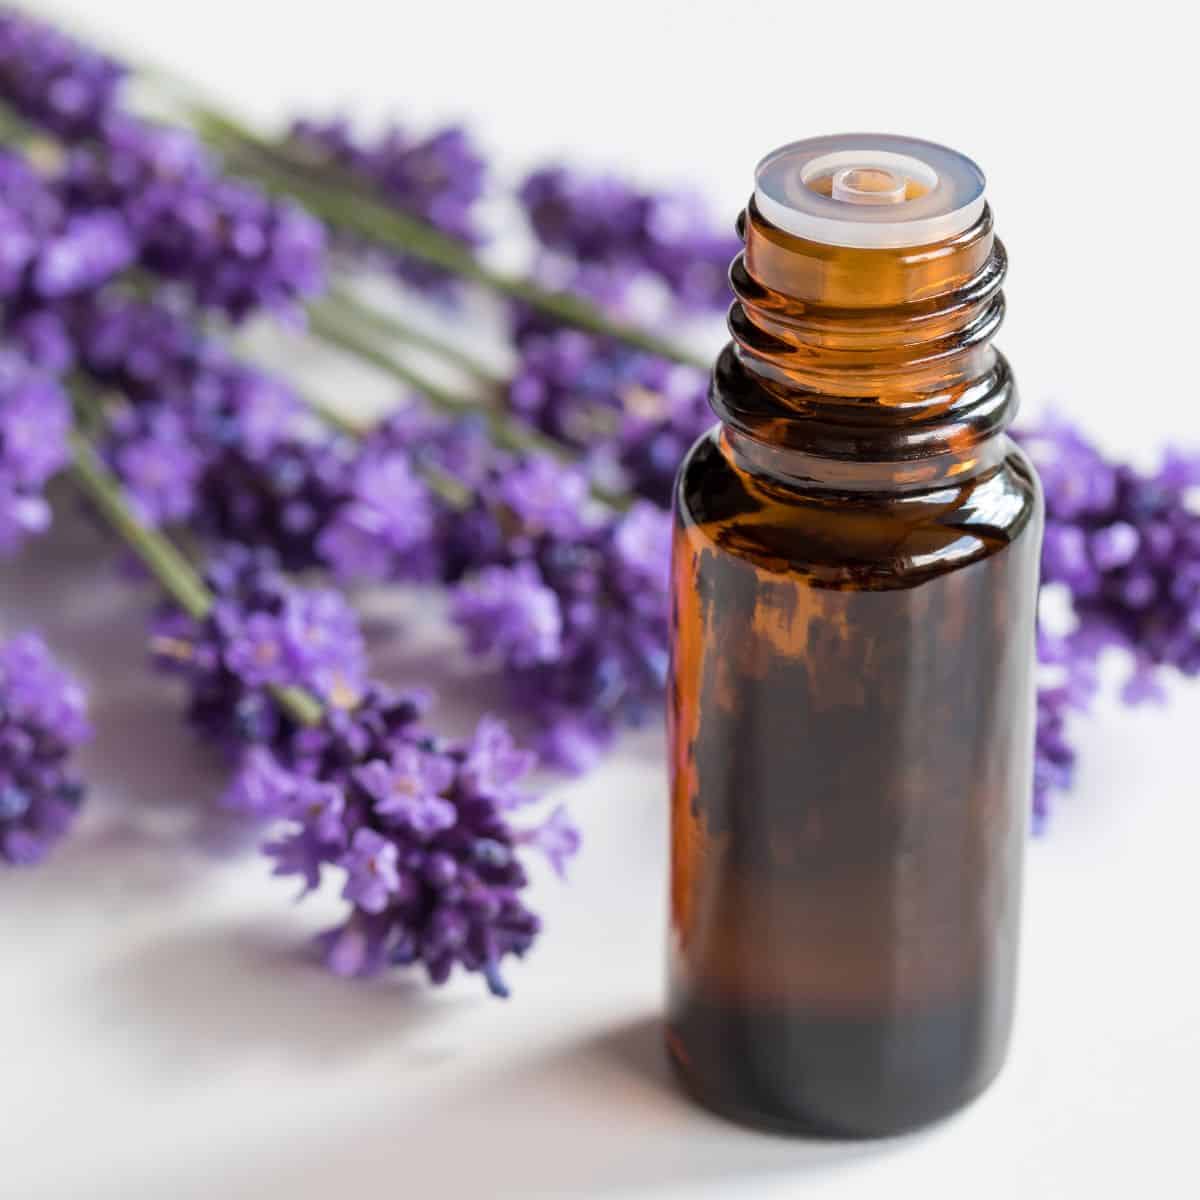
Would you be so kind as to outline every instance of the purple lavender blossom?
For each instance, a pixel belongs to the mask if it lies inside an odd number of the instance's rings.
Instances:
[[[99,287],[130,265],[137,256],[137,243],[123,216],[109,207],[98,207],[86,213],[76,212],[64,199],[55,181],[43,179],[19,156],[0,150],[0,299],[20,312],[29,304],[87,292]]]
[[[200,304],[221,309],[238,321],[259,309],[290,316],[304,299],[319,292],[324,285],[324,227],[296,205],[270,198],[251,184],[225,177],[200,144],[186,131],[152,125],[119,112],[105,119],[100,142],[73,149],[64,170],[62,191],[74,212],[119,211],[136,238],[141,264],[161,275],[187,284]]]
[[[61,232],[48,239],[42,248],[33,271],[32,288],[39,297],[51,299],[94,290],[129,266],[136,258],[136,245],[124,218],[114,211],[102,209],[68,217]]]
[[[563,616],[557,595],[545,585],[535,563],[521,562],[511,567],[497,566],[482,568],[455,590],[452,616],[466,636],[468,648],[473,654],[500,655],[502,660],[521,668],[556,660],[562,652]]]
[[[151,643],[158,665],[184,678],[189,688],[189,717],[204,733],[233,750],[249,743],[268,743],[282,728],[282,715],[268,688],[292,686],[306,689],[332,705],[350,707],[366,687],[366,652],[356,618],[340,592],[299,588],[282,577],[271,554],[231,546],[209,563],[205,580],[217,599],[209,616],[199,621],[169,607],[156,619]]]
[[[183,522],[192,516],[196,507],[198,486],[206,465],[206,456],[191,439],[185,422],[172,410],[147,413],[125,410],[110,421],[107,440],[107,454],[141,520],[151,526]]]
[[[711,310],[723,308],[732,299],[727,280],[728,266],[741,247],[736,236],[715,230],[703,202],[692,193],[643,193],[614,176],[583,176],[560,166],[537,170],[526,178],[519,193],[532,227],[544,247],[579,264],[603,270],[624,281],[646,274],[665,286],[677,305],[684,310]]]
[[[326,160],[370,183],[381,197],[402,212],[427,222],[443,233],[472,247],[484,241],[475,212],[485,186],[486,163],[464,129],[453,125],[418,139],[392,125],[373,141],[357,137],[346,120],[317,121],[302,118],[293,123],[291,134],[294,140]],[[415,284],[444,291],[451,281],[436,267],[409,258],[386,256],[373,247],[370,254]]]
[[[41,489],[69,460],[67,437],[70,426],[70,405],[56,380],[31,367],[25,359],[9,351],[0,351],[0,555],[12,554],[28,536],[43,532],[50,524],[50,510]]]
[[[318,552],[340,577],[381,580],[405,574],[402,565],[411,554],[427,546],[434,532],[435,513],[433,500],[427,486],[417,477],[407,452],[391,450],[378,451],[370,444],[359,457],[347,481],[347,494],[332,514],[316,542]]]
[[[1037,701],[1032,826],[1035,835],[1044,832],[1050,816],[1054,793],[1067,791],[1073,783],[1076,752],[1068,737],[1071,713],[1085,713],[1089,708],[1098,686],[1095,664],[1091,655],[1073,644],[1069,638],[1052,636],[1039,628],[1037,644],[1039,671]]]
[[[537,765],[537,753],[518,746],[507,725],[495,717],[485,716],[480,721],[462,762],[460,770],[464,783],[475,794],[503,809],[521,807],[534,799],[517,786]]]
[[[36,292],[46,298],[91,288],[134,261],[170,279],[186,282],[199,304],[221,309],[237,321],[260,309],[291,316],[302,301],[324,287],[325,228],[295,204],[272,199],[250,183],[227,177],[190,131],[144,122],[118,107],[123,68],[46,25],[7,10],[0,13],[0,93],[27,118],[74,143],[61,174],[51,182],[65,228],[53,239],[39,238],[43,260],[33,274]],[[28,231],[10,228],[12,220],[1,218],[0,294],[26,256]]]
[[[1094,656],[1107,646],[1117,646],[1133,656],[1134,670],[1123,694],[1131,702],[1160,696],[1162,668],[1172,667],[1186,675],[1200,674],[1200,508],[1196,490],[1200,483],[1200,457],[1175,453],[1156,471],[1144,472],[1108,461],[1074,429],[1053,418],[1039,428],[1023,432],[1019,438],[1040,472],[1046,496],[1047,521],[1042,566],[1043,582],[1067,585],[1079,626],[1068,638],[1076,654]]]
[[[667,506],[675,472],[687,449],[715,420],[707,403],[707,381],[703,373],[575,330],[561,328],[532,334],[520,342],[521,357],[509,389],[509,407],[518,416],[550,436],[587,454],[601,475],[616,473],[633,493]]]
[[[99,130],[106,115],[113,109],[126,68],[51,26],[12,9],[0,9],[0,96],[8,100],[22,115],[64,137],[72,139],[93,136]]]
[[[342,896],[364,912],[377,916],[388,907],[392,897],[402,895],[407,879],[402,878],[398,868],[399,850],[396,844],[369,828],[359,828],[354,834],[350,847],[341,857],[339,863],[346,871],[346,881]]]
[[[374,760],[355,770],[355,780],[374,802],[374,812],[387,823],[405,827],[414,837],[427,840],[452,827],[457,819],[456,809],[443,795],[455,778],[454,764],[444,757],[421,750],[414,746],[401,746],[393,753],[390,761]]]
[[[62,314],[53,309],[37,308],[10,315],[5,333],[9,342],[20,351],[32,365],[51,374],[60,375],[70,370],[75,361],[75,347],[71,332]]]
[[[200,532],[221,541],[240,541],[276,549],[287,568],[315,565],[315,537],[351,487],[350,472],[360,452],[349,438],[329,435],[282,380],[233,360],[222,346],[163,305],[105,296],[26,314],[25,321],[51,317],[70,338],[72,361],[100,384],[124,397],[127,405],[112,411],[103,451],[149,524],[187,521]]]
[[[90,731],[85,712],[85,696],[79,684],[57,664],[38,636],[24,633],[0,645],[0,860],[10,865],[28,865],[40,862],[74,822],[83,796],[82,781],[68,760],[73,751],[89,739]]]
[[[557,463],[535,457],[495,465],[493,479],[479,487],[473,505],[459,516],[455,536],[467,546],[456,557],[469,565],[453,593],[452,613],[474,651],[500,655],[515,709],[528,715],[539,729],[539,747],[550,762],[576,770],[588,764],[622,724],[639,723],[659,708],[667,661],[667,550],[670,523],[665,511],[641,501],[624,514],[597,514],[573,487],[548,485],[554,477],[571,478]]]
[[[507,814],[531,799],[519,787],[533,759],[517,749],[501,723],[487,718],[470,742],[450,742],[431,736],[420,723],[426,705],[418,698],[374,686],[354,710],[332,710],[321,727],[276,736],[270,751],[262,745],[247,751],[227,802],[256,816],[277,818],[282,828],[264,845],[277,874],[299,876],[307,891],[316,886],[326,868],[343,874],[343,894],[351,906],[347,921],[321,938],[327,963],[337,975],[372,975],[389,967],[421,963],[433,983],[445,982],[456,965],[482,974],[495,995],[508,994],[499,970],[505,957],[527,953],[541,926],[520,896],[528,881],[519,856],[525,846],[540,850],[559,872],[578,847],[578,834],[560,809],[540,825],[517,828]]]
[[[580,833],[569,817],[564,807],[559,805],[543,823],[522,833],[518,840],[524,844],[536,846],[546,857],[554,870],[560,877],[565,878],[566,864],[578,852],[581,842]]]

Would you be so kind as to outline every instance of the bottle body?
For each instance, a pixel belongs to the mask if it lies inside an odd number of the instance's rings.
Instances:
[[[747,248],[733,265],[732,341],[717,363],[710,397],[722,425],[695,445],[676,479],[669,707],[672,841],[669,1052],[687,1087],[707,1105],[752,1125],[837,1136],[881,1136],[921,1125],[957,1109],[984,1088],[1003,1062],[1013,1013],[1023,849],[1031,800],[1036,597],[1042,522],[1040,489],[1029,463],[1005,434],[1017,401],[1010,369],[989,343],[1003,316],[1004,252],[980,195],[955,209],[978,169],[924,143],[907,143],[850,181],[872,183],[929,150],[928,192],[910,209],[897,185],[895,221],[872,214],[861,245],[827,245],[779,227],[752,200],[740,224]],[[833,229],[849,243],[859,238],[853,206],[837,204],[814,173],[779,175],[804,142],[768,158],[776,213],[808,186],[797,228]],[[854,134],[849,152],[813,143],[839,173],[870,138]],[[906,245],[902,215],[911,210],[915,230],[939,229],[937,242]],[[956,188],[935,181],[958,170]]]
[[[841,1136],[876,1136],[923,1124],[962,1105],[985,1086],[1002,1063],[1009,1034],[1015,978],[1022,853],[1029,806],[1033,725],[1032,658],[1041,517],[1036,483],[1020,451],[1008,448],[999,466],[963,485],[901,496],[798,492],[778,498],[737,467],[715,433],[698,443],[681,470],[676,498],[674,644],[670,699],[672,734],[672,884],[669,1049],[689,1087],[706,1103],[752,1124]]]

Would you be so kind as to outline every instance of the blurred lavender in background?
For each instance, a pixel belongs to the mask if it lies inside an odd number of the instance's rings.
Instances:
[[[570,263],[569,277],[580,289],[603,299],[629,292],[647,277],[664,287],[680,312],[719,311],[733,299],[727,280],[729,264],[742,247],[734,232],[716,228],[703,198],[686,191],[657,192],[642,190],[613,175],[586,175],[555,164],[530,173],[519,189],[519,197],[533,230],[546,253],[541,270],[553,276],[565,274],[557,264]]]
[[[372,139],[356,135],[348,121],[341,119],[325,121],[302,118],[291,124],[291,138],[317,154],[319,160],[350,173],[403,213],[424,220],[436,230],[474,248],[486,241],[476,211],[485,190],[487,163],[464,128],[451,125],[421,137],[410,135],[394,124]],[[411,284],[443,294],[454,289],[448,274],[409,256],[389,254],[375,245],[345,238],[344,244],[393,270]]]

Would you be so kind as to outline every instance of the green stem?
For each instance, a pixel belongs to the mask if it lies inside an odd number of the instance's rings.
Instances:
[[[478,410],[477,402],[432,382],[421,373],[379,347],[360,331],[353,330],[328,307],[320,304],[310,306],[308,312],[308,331],[320,339],[358,358],[400,382],[423,393],[435,407],[447,412],[462,413]]]
[[[119,483],[103,463],[90,442],[80,432],[72,431],[70,438],[73,476],[80,489],[114,530],[131,548],[154,577],[182,610],[195,619],[203,620],[213,607],[213,597],[192,565],[162,533],[143,524],[134,513]],[[280,706],[300,725],[316,725],[323,717],[322,705],[313,695],[297,687],[278,687],[271,690]]]
[[[339,309],[349,321],[369,326],[379,335],[396,339],[406,344],[432,353],[458,368],[482,384],[498,389],[504,385],[504,380],[495,372],[472,357],[468,352],[436,335],[416,328],[375,306],[361,300],[346,288],[332,285],[325,292],[327,305]]]
[[[226,156],[237,169],[255,177],[269,192],[295,197],[324,221],[395,251],[423,261],[534,306],[567,323],[674,361],[708,370],[709,358],[636,326],[609,317],[601,308],[574,294],[549,290],[522,276],[508,274],[486,265],[467,247],[423,221],[403,213],[367,193],[362,182],[335,165],[315,161],[292,147],[263,139],[205,103],[186,102],[183,109],[201,136]]]

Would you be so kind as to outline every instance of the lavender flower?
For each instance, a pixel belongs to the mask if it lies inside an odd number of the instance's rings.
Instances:
[[[371,142],[356,136],[346,120],[317,121],[302,118],[293,123],[291,135],[300,144],[372,185],[380,196],[402,212],[427,222],[444,234],[473,247],[484,240],[475,214],[485,183],[486,163],[464,129],[452,125],[421,138],[412,137],[393,124]],[[384,260],[398,273],[418,285],[444,289],[448,281],[444,271],[404,257]]]
[[[307,892],[318,886],[326,866],[341,872],[350,913],[345,923],[322,938],[328,966],[339,974],[354,976],[421,961],[433,983],[445,982],[456,964],[483,974],[495,995],[507,994],[499,970],[504,957],[526,953],[541,925],[520,897],[528,879],[517,853],[524,845],[541,850],[559,873],[578,845],[578,835],[560,809],[541,825],[513,826],[507,814],[531,800],[519,785],[534,759],[516,748],[501,723],[487,719],[467,744],[441,740],[420,725],[427,701],[417,693],[399,694],[367,681],[362,641],[353,616],[338,593],[299,589],[282,578],[268,557],[234,546],[210,563],[205,582],[217,598],[209,616],[201,622],[167,609],[156,622],[153,643],[159,662],[187,679],[191,716],[203,732],[234,753],[239,764],[225,798],[227,807],[276,826],[263,846],[277,874],[299,876]],[[297,726],[268,688],[302,686],[326,700],[320,726]]]
[[[703,202],[692,193],[645,193],[612,176],[585,176],[561,167],[547,167],[529,174],[519,192],[533,230],[546,249],[624,281],[649,275],[664,285],[677,305],[686,310],[722,309],[732,299],[726,278],[728,266],[741,247],[735,236],[715,231]]]
[[[1047,522],[1042,567],[1043,581],[1067,585],[1080,626],[1069,638],[1076,652],[1094,655],[1106,646],[1118,646],[1134,657],[1134,671],[1124,690],[1125,699],[1136,701],[1161,695],[1161,668],[1172,667],[1186,675],[1200,674],[1200,456],[1171,455],[1157,471],[1141,472],[1130,466],[1110,463],[1074,429],[1053,418],[1038,429],[1022,432],[1020,440],[1039,469],[1046,495]]]
[[[149,524],[187,522],[216,540],[239,540],[276,549],[287,566],[313,564],[315,529],[349,485],[344,479],[357,452],[348,439],[327,437],[289,387],[270,375],[233,360],[225,349],[164,305],[103,296],[25,315],[25,321],[52,320],[70,344],[70,360],[102,385],[126,398],[125,407],[111,408],[103,451]]]
[[[23,116],[68,139],[94,136],[113,107],[126,70],[121,65],[50,26],[7,7],[0,10],[0,92]]]
[[[284,720],[270,687],[304,687],[330,704],[342,707],[353,705],[366,686],[366,654],[356,618],[339,592],[299,588],[282,577],[271,554],[231,546],[210,562],[204,579],[217,599],[209,616],[199,621],[169,606],[155,621],[151,645],[159,666],[185,679],[189,689],[189,718],[208,736],[234,751],[248,743],[269,743],[284,727]]]
[[[355,710],[331,712],[323,727],[295,732],[277,741],[273,751],[249,750],[227,801],[236,808],[279,819],[281,830],[265,845],[278,874],[300,876],[307,890],[317,886],[326,867],[343,875],[343,896],[352,906],[345,922],[321,938],[329,968],[344,976],[370,975],[390,966],[422,964],[433,983],[445,982],[456,965],[483,974],[493,995],[508,995],[499,969],[507,956],[524,956],[540,931],[540,922],[521,897],[529,878],[519,856],[524,846],[540,849],[559,872],[578,848],[579,835],[560,808],[540,825],[516,827],[508,814],[529,801],[518,783],[532,764],[529,754],[516,750],[500,722],[487,718],[470,742],[446,742],[422,728],[423,700],[373,686]]]
[[[578,331],[563,328],[531,334],[520,343],[521,356],[508,393],[511,411],[553,438],[587,453],[601,476],[614,473],[635,494],[667,506],[677,466],[689,447],[714,421],[707,402],[707,381],[703,373]]]
[[[1039,628],[1037,648],[1039,662],[1032,820],[1034,833],[1043,833],[1049,820],[1054,793],[1067,791],[1073,783],[1076,752],[1068,738],[1068,728],[1071,714],[1087,712],[1098,686],[1094,658],[1065,638],[1052,636]]]
[[[386,910],[393,896],[398,896],[407,889],[398,869],[399,850],[396,844],[369,828],[360,828],[355,832],[349,849],[340,858],[339,864],[346,870],[347,878],[342,895],[362,912],[376,916]]]
[[[578,829],[570,819],[565,808],[559,805],[545,822],[518,835],[519,842],[537,847],[560,877],[565,878],[566,864],[580,850],[581,836]]]
[[[105,118],[99,142],[74,148],[65,166],[62,189],[74,212],[118,211],[137,239],[140,263],[162,276],[187,283],[199,304],[221,309],[237,321],[260,309],[290,316],[305,298],[319,292],[324,284],[324,227],[294,204],[271,199],[254,186],[223,176],[213,160],[188,131],[152,125],[119,112]]]
[[[0,556],[14,553],[28,536],[43,532],[50,524],[50,510],[41,489],[68,461],[67,435],[70,425],[70,408],[64,392],[52,378],[32,368],[20,355],[0,350]]]
[[[198,303],[224,310],[237,321],[260,309],[288,315],[324,285],[325,228],[292,202],[272,200],[253,185],[226,177],[190,132],[141,121],[119,107],[124,68],[40,22],[7,10],[0,12],[0,94],[30,120],[75,143],[55,188],[70,217],[69,228],[45,250],[46,260],[36,281],[40,296],[56,296],[98,282],[137,257],[143,266],[188,285]],[[0,255],[0,288],[9,271]],[[20,242],[12,242],[14,255],[21,255]]]
[[[0,645],[0,860],[13,866],[39,863],[74,822],[83,794],[83,784],[69,761],[71,753],[91,736],[86,718],[84,693],[78,683],[56,663],[38,636],[24,633]]]
[[[50,356],[68,361],[126,402],[107,406],[108,422],[101,449],[147,524],[184,523],[216,542],[236,542],[273,551],[287,570],[331,566],[344,578],[434,579],[442,571],[436,545],[441,512],[420,472],[429,469],[470,479],[491,450],[482,422],[434,418],[416,406],[404,407],[363,442],[327,429],[280,379],[232,359],[224,348],[165,305],[105,294],[26,311],[8,336],[68,348]]]
[[[373,800],[375,812],[388,824],[403,827],[415,838],[428,840],[457,823],[456,810],[443,794],[453,781],[455,774],[454,765],[445,758],[412,746],[401,746],[395,750],[389,762],[375,760],[357,769],[355,780]]]
[[[429,488],[418,478],[406,453],[393,450],[379,451],[370,443],[356,461],[346,481],[346,493],[319,536],[316,546],[322,558],[342,576],[377,579],[394,578],[405,573],[399,564],[427,547],[434,531],[435,511]]]
[[[68,217],[61,232],[48,239],[42,248],[32,275],[33,290],[40,297],[49,299],[94,290],[131,264],[135,257],[135,244],[126,223],[117,212],[101,209]]]
[[[171,409],[143,414],[127,408],[110,421],[107,442],[108,455],[142,522],[152,526],[182,522],[192,516],[197,504],[197,488],[206,464],[204,454],[189,437],[185,423]]]
[[[496,566],[483,568],[456,589],[453,610],[454,619],[466,635],[469,651],[478,654],[498,654],[503,661],[523,670],[539,663],[555,661],[562,654],[563,616],[558,595],[544,584],[538,568],[531,562],[521,562],[512,567]]]
[[[579,473],[536,456],[495,468],[494,477],[479,490],[474,506],[459,517],[459,560],[473,565],[454,590],[452,612],[474,650],[501,656],[515,708],[531,716],[539,727],[541,752],[557,765],[579,770],[589,764],[622,724],[639,723],[659,708],[667,661],[667,586],[669,519],[664,511],[642,501],[624,514],[592,513],[578,492]],[[556,507],[540,500],[554,494],[561,499]]]
[[[137,252],[136,242],[124,218],[112,208],[101,206],[87,212],[77,212],[64,200],[54,182],[39,177],[21,157],[0,150],[0,300],[19,311],[35,303],[94,290],[133,263]]]
[[[7,339],[33,366],[52,374],[63,374],[73,366],[75,359],[75,347],[66,323],[56,310],[40,309],[10,314],[5,332]]]

